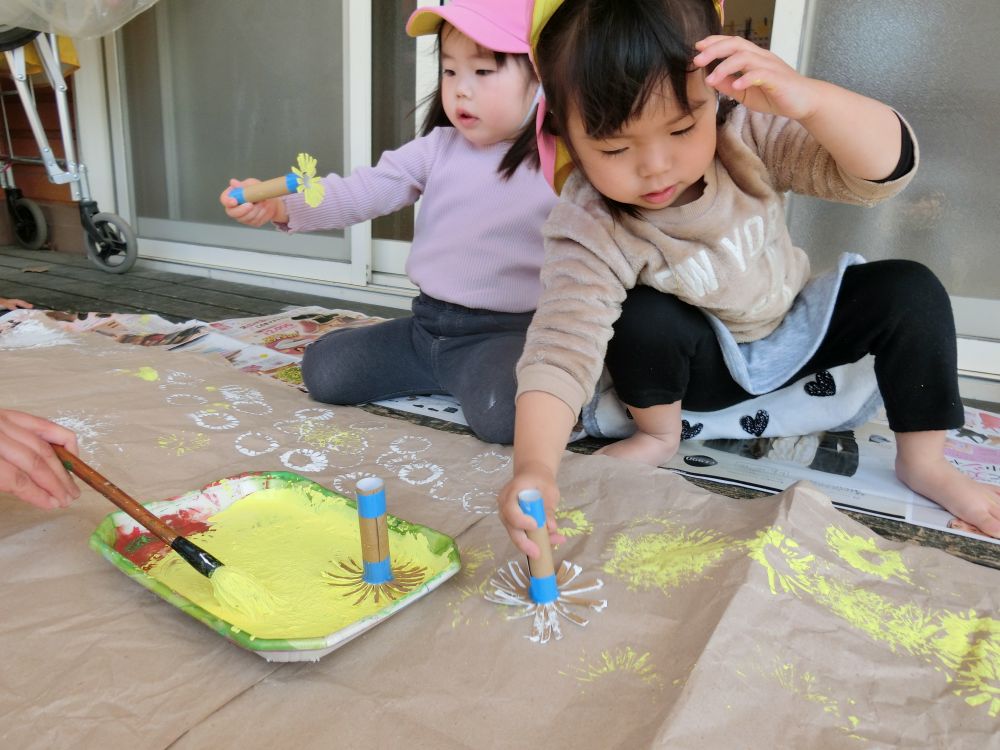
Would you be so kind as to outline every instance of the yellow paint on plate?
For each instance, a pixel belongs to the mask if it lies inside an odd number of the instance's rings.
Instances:
[[[172,551],[154,563],[146,572],[195,604],[257,638],[304,638],[328,636],[387,607],[370,599],[356,605],[356,597],[346,597],[342,588],[330,585],[322,576],[343,559],[361,560],[361,549],[356,510],[341,499],[303,487],[258,490],[208,519],[210,530],[187,537],[233,569],[251,577],[281,602],[274,611],[255,615],[244,613],[217,601],[210,582]],[[450,565],[446,552],[441,555],[431,552],[423,535],[390,533],[390,547],[393,563],[426,567],[426,581],[443,571]]]

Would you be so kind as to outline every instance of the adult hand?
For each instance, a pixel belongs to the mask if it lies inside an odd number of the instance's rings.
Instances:
[[[6,309],[8,310],[21,308],[30,309],[34,307],[31,303],[20,299],[12,298],[0,298],[0,309]]]
[[[58,444],[75,454],[78,449],[75,433],[46,419],[19,411],[0,409],[0,493],[9,493],[30,504],[43,508],[67,507],[81,493],[49,444]]]

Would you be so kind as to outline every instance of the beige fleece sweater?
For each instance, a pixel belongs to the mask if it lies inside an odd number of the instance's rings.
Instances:
[[[870,182],[843,173],[826,150],[797,122],[737,107],[719,130],[716,157],[706,173],[704,195],[686,205],[642,212],[639,217],[612,218],[600,196],[578,170],[571,175],[543,230],[547,250],[542,270],[543,291],[517,368],[518,393],[536,390],[556,395],[576,414],[592,395],[603,366],[606,349],[628,288],[647,285],[709,311],[725,323],[739,343],[765,337],[777,327],[811,275],[806,253],[792,244],[784,217],[784,192],[789,191],[868,207],[901,191],[912,178],[919,160],[914,139],[915,165],[907,175],[887,183]]]

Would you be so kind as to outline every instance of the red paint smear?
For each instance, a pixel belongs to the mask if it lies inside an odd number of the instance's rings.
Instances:
[[[170,547],[148,532],[143,532],[136,528],[126,534],[118,527],[114,544],[114,549],[138,567],[145,569],[153,559],[158,559],[168,552]],[[197,533],[208,531],[212,527],[203,520],[193,517],[196,511],[184,510],[174,514],[167,515],[160,517],[164,522],[180,535],[187,537]]]

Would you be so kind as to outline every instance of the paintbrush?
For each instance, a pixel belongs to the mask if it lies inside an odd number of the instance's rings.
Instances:
[[[176,552],[188,563],[211,582],[214,596],[220,603],[252,616],[258,616],[274,610],[278,604],[278,600],[251,577],[226,566],[209,553],[172,529],[168,525],[82,460],[61,446],[53,444],[53,449],[65,467],[139,523]]]

